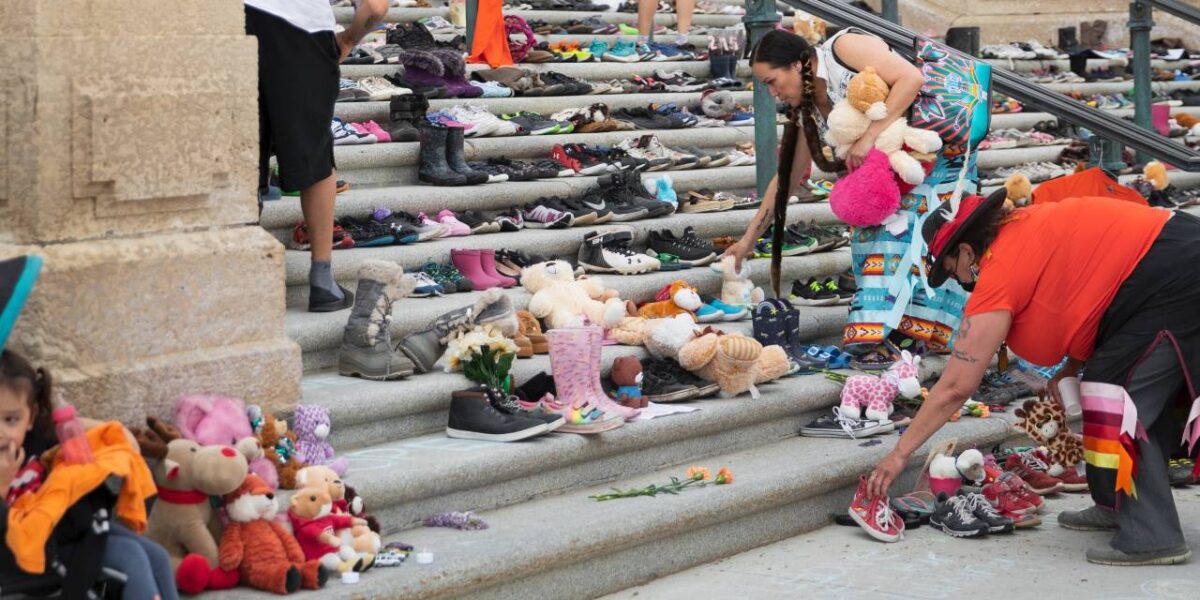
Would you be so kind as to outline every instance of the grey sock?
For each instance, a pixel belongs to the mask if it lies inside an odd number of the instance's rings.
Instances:
[[[331,269],[331,261],[312,261],[311,265],[309,278],[311,287],[322,290],[330,294],[336,299],[343,299],[344,295],[332,276]]]

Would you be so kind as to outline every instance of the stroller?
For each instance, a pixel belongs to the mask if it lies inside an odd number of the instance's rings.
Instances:
[[[7,545],[0,543],[0,599],[54,597],[68,600],[120,599],[125,578],[123,573],[101,567],[99,559],[104,550],[110,521],[113,516],[118,495],[124,484],[124,478],[112,476],[69,508],[55,528],[45,549],[47,569],[44,573],[35,575],[20,571]],[[0,503],[0,534],[7,534],[8,507]]]

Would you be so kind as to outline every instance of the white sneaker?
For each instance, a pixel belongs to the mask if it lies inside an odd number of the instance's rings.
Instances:
[[[398,87],[385,78],[380,76],[373,76],[362,79],[358,81],[358,86],[369,94],[372,101],[389,101],[392,97],[413,93],[410,89]]]
[[[363,134],[357,131],[338,118],[334,118],[331,122],[331,131],[333,135],[335,146],[342,145],[353,145],[372,144],[378,142],[377,138],[371,134]]]
[[[457,105],[447,110],[455,119],[475,125],[475,131],[468,137],[503,136],[510,136],[519,134],[519,126],[514,123],[501,119],[480,106],[476,105]]]

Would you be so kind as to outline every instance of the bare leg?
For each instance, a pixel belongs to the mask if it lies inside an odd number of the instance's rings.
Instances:
[[[639,37],[643,39],[648,38],[653,28],[654,18],[658,4],[658,0],[638,0],[638,25]]]
[[[306,188],[301,191],[301,202],[303,214],[311,243],[311,260],[316,261],[331,261],[333,231],[334,209],[336,194],[336,173],[331,173],[328,177]]]
[[[676,0],[677,26],[677,30],[680,35],[687,35],[690,29],[695,7],[695,0]]]

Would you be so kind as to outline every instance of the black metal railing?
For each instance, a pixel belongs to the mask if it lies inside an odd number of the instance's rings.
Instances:
[[[1078,126],[1086,128],[1102,139],[1127,146],[1147,156],[1155,158],[1187,171],[1200,171],[1200,153],[1151,131],[1077,102],[1060,93],[1048,89],[1005,69],[993,68],[991,89],[1022,102],[1025,107],[1047,112]],[[859,27],[880,37],[898,52],[910,57],[914,55],[914,45],[919,36],[912,32],[871,13],[857,9],[837,0],[780,0],[784,3],[836,24]],[[1195,16],[1200,16],[1199,10],[1173,0],[1151,0],[1154,5],[1171,4],[1171,9]],[[959,51],[949,49],[954,53],[962,55]]]

